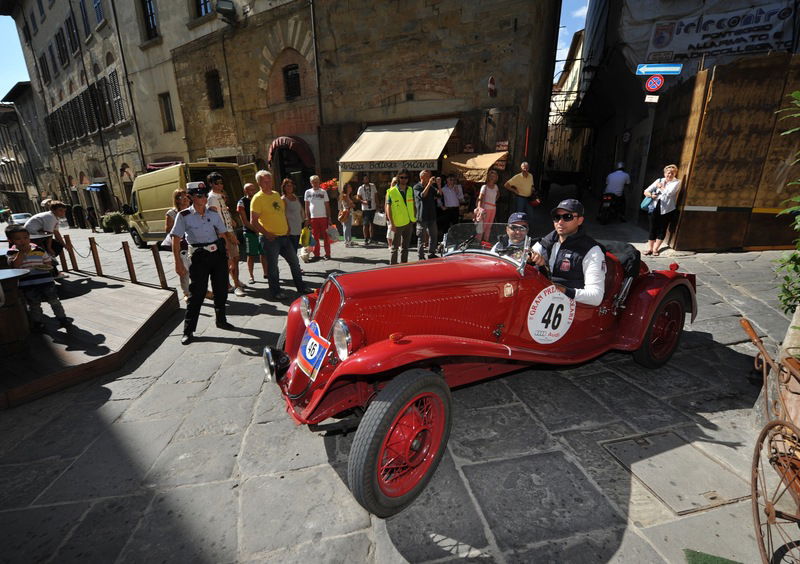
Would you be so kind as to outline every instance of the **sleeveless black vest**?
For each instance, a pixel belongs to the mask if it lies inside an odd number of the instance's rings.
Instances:
[[[569,236],[560,247],[554,261],[551,275],[552,281],[568,288],[579,289],[584,289],[583,259],[592,247],[598,246],[605,252],[602,246],[586,234],[582,226],[576,233]],[[558,234],[554,230],[540,241],[549,258],[553,247],[558,240]]]

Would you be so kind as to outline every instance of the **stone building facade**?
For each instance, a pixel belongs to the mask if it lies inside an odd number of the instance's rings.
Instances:
[[[5,0],[0,3],[0,14],[13,16],[18,27],[23,51],[34,92],[42,101],[47,137],[38,142],[48,144],[53,154],[53,166],[60,174],[59,197],[71,204],[95,207],[100,213],[117,209],[127,200],[133,173],[142,169],[142,159],[129,99],[118,35],[118,25],[113,2],[109,0],[71,0],[67,3],[42,0]]]

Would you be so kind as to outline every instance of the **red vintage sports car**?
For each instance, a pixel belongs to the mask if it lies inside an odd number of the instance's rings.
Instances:
[[[646,367],[658,367],[669,360],[679,343],[687,310],[696,316],[695,275],[679,272],[677,263],[668,270],[650,271],[635,249],[627,243],[606,243],[607,270],[604,299],[599,307],[578,304],[557,290],[546,274],[525,261],[532,241],[527,237],[519,247],[498,251],[496,244],[506,225],[494,224],[489,241],[482,241],[473,224],[457,224],[445,235],[444,258],[330,276],[319,291],[296,300],[289,309],[286,326],[275,347],[264,348],[266,376],[276,379],[292,419],[313,429],[357,428],[347,467],[350,490],[362,506],[381,518],[397,513],[411,503],[430,480],[444,451],[451,427],[451,389],[535,364],[565,365],[585,362],[612,350],[632,352],[635,360]],[[319,425],[332,417],[339,421]]]

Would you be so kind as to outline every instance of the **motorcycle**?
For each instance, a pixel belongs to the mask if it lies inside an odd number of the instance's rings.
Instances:
[[[604,224],[616,219],[621,221],[625,221],[624,216],[624,211],[622,208],[622,198],[612,193],[603,193],[597,218],[599,223]]]

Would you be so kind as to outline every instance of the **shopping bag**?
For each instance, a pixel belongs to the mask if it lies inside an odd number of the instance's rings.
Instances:
[[[338,242],[340,238],[339,235],[338,231],[336,227],[332,225],[330,225],[327,230],[327,235],[331,243],[333,243]]]
[[[305,247],[310,245],[311,233],[310,229],[307,227],[303,227],[301,231],[300,236],[299,242],[300,246]]]
[[[652,198],[650,197],[644,197],[639,207],[643,210],[648,210],[648,209],[652,202]]]
[[[385,213],[381,212],[376,212],[373,221],[374,224],[379,226],[386,227],[387,223],[386,217]]]

